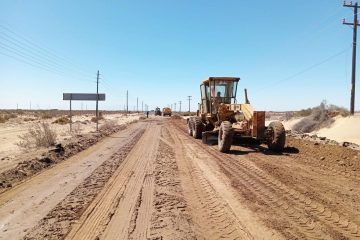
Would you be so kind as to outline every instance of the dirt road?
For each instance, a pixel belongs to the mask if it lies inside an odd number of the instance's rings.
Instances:
[[[332,146],[323,146],[296,139],[289,139],[287,143],[288,147],[284,154],[279,155],[266,151],[262,146],[256,147],[233,146],[230,154],[219,153],[216,146],[203,145],[200,140],[196,140],[187,135],[185,123],[180,120],[159,117],[137,123],[67,160],[0,195],[0,239],[202,239],[360,239],[360,194],[359,153],[353,150]]]

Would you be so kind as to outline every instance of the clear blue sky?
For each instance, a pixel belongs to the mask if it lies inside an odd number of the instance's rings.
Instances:
[[[194,110],[199,98],[199,83],[209,76],[241,76],[237,99],[243,100],[243,87],[248,89],[250,101],[259,110],[295,110],[317,105],[324,99],[331,103],[349,108],[350,94],[352,28],[341,24],[342,17],[352,20],[352,10],[342,7],[342,0],[266,0],[251,1],[247,0],[219,1],[208,0],[98,1],[81,0],[39,1],[1,0],[0,5],[0,63],[1,69],[0,108],[29,108],[30,100],[33,108],[68,108],[68,102],[62,101],[62,92],[95,92],[96,71],[100,70],[101,77],[100,92],[107,93],[107,100],[99,105],[103,109],[124,109],[126,90],[129,90],[130,110],[136,103],[136,96],[152,108],[182,101],[184,110],[187,95],[193,96],[192,106]],[[356,110],[360,109],[360,98],[356,97]],[[87,105],[90,110],[95,104],[88,101]],[[81,104],[77,102],[74,107],[80,110]]]

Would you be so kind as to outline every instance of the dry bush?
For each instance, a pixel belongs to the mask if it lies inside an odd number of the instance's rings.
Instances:
[[[68,117],[62,116],[64,117],[61,117],[57,119],[52,123],[54,123],[58,124],[63,125],[70,123],[71,121]]]
[[[83,130],[81,126],[81,123],[77,122],[78,123],[73,124],[72,129],[72,133],[76,135],[77,135],[81,134],[82,130]]]
[[[294,125],[292,129],[293,130],[298,132],[309,133],[316,130],[319,130],[320,128],[329,127],[334,121],[331,116],[330,112],[329,107],[326,103],[326,101],[323,101],[318,107],[312,108],[312,111],[310,115],[304,118]]]
[[[92,117],[91,120],[92,122],[96,123],[96,116],[94,117]],[[104,118],[100,113],[98,119],[99,120],[105,119]]]
[[[110,130],[117,126],[117,123],[116,122],[112,120],[107,120],[109,121],[105,121],[99,128],[100,131],[106,130]]]
[[[332,115],[333,116],[341,115],[341,116],[345,117],[350,115],[350,113],[346,108],[342,107],[341,107],[334,105],[330,104],[328,108]]]
[[[13,113],[6,113],[1,115],[0,116],[0,123],[4,123],[10,119],[13,118],[17,118],[17,114]]]
[[[19,147],[27,149],[35,147],[47,147],[55,145],[56,141],[57,135],[56,131],[52,129],[50,125],[47,123],[42,122],[29,127],[27,133],[24,134],[19,136],[20,140],[17,144]]]
[[[56,116],[55,112],[50,111],[46,111],[45,113],[44,111],[41,115],[41,118],[44,119],[50,119],[55,117]]]
[[[26,122],[31,121],[35,121],[37,119],[31,118],[25,118],[22,120]]]
[[[294,117],[306,117],[311,115],[313,110],[312,108],[306,108],[308,109],[303,109],[299,111],[297,111],[293,113]]]
[[[8,119],[7,120],[4,116],[0,116],[0,123],[5,123]]]

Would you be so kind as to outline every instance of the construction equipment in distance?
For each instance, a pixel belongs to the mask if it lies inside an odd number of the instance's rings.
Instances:
[[[161,116],[161,112],[159,107],[156,107],[155,112],[155,116]]]
[[[268,126],[265,126],[265,111],[255,111],[251,105],[247,97],[247,92],[245,88],[245,103],[241,104],[237,104],[236,98],[237,86],[240,78],[236,77],[210,77],[200,84],[201,101],[197,116],[191,117],[187,120],[188,129],[188,133],[197,139],[202,138],[203,143],[207,143],[210,136],[217,135],[218,141],[218,147],[220,152],[229,152],[234,138],[238,139],[240,143],[248,139],[256,140],[255,142],[259,144],[263,143],[267,144],[269,149],[275,151],[282,151],[284,147],[286,138],[285,130],[283,124],[278,121],[271,122]]]
[[[170,108],[168,107],[164,107],[162,110],[162,116],[171,116],[172,112]]]

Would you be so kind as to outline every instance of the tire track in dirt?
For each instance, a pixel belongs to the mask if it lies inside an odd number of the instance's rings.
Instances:
[[[51,237],[51,239],[63,239],[70,230],[75,221],[79,219],[81,215],[87,207],[97,195],[99,191],[103,188],[106,183],[123,161],[143,134],[145,129],[141,129],[133,136],[132,140],[123,147],[109,159],[99,166],[89,177],[85,179],[83,183],[78,186],[37,224],[25,237],[24,239],[45,239]]]
[[[179,176],[179,171],[174,152],[173,145],[171,146],[162,140],[161,139],[159,146],[159,150],[156,157],[154,177],[155,176],[154,209],[151,219],[150,234],[149,239],[195,239],[195,235],[192,228],[193,223],[189,212],[187,203],[185,199]],[[174,142],[169,136],[166,129],[163,128],[162,135],[168,142]]]
[[[263,210],[271,209],[274,214],[279,214],[288,219],[291,229],[285,231],[274,224],[275,229],[280,230],[286,237],[293,237],[328,238],[337,238],[341,237],[354,238],[359,237],[359,227],[354,223],[349,220],[342,217],[336,212],[329,209],[280,182],[274,179],[264,172],[259,169],[252,163],[241,158],[219,153],[213,148],[204,146],[199,142],[192,139],[197,145],[202,146],[203,150],[218,160],[217,162],[222,168],[226,175],[233,179],[235,186],[242,186],[238,189],[243,197],[250,193],[254,196],[249,199],[255,201],[260,199],[266,208],[260,207]],[[186,135],[184,129],[178,128],[182,134]],[[298,231],[293,232],[295,225]],[[257,204],[253,209],[260,208]],[[246,201],[249,203],[252,201]]]
[[[207,163],[199,165],[201,161],[207,161],[208,155],[197,157],[197,153],[200,149],[192,149],[189,141],[176,131],[173,135],[175,140],[178,152],[178,163],[181,168],[181,173],[185,175],[182,179],[184,187],[186,191],[186,196],[190,205],[196,231],[198,238],[211,239],[218,239],[222,238],[229,239],[237,239],[282,238],[275,233],[264,226],[258,221],[250,216],[248,211],[242,208],[236,201],[233,196],[219,178],[210,176],[214,174],[209,172]],[[206,172],[202,172],[205,168]]]
[[[130,232],[136,231],[136,221],[140,216],[139,208],[142,202],[141,197],[144,192],[143,185],[147,175],[151,174],[151,160],[157,149],[159,128],[150,123],[141,139],[131,151],[124,162],[114,174],[104,188],[90,205],[73,228],[67,237],[69,239],[87,239],[91,238],[120,239],[127,238]]]

